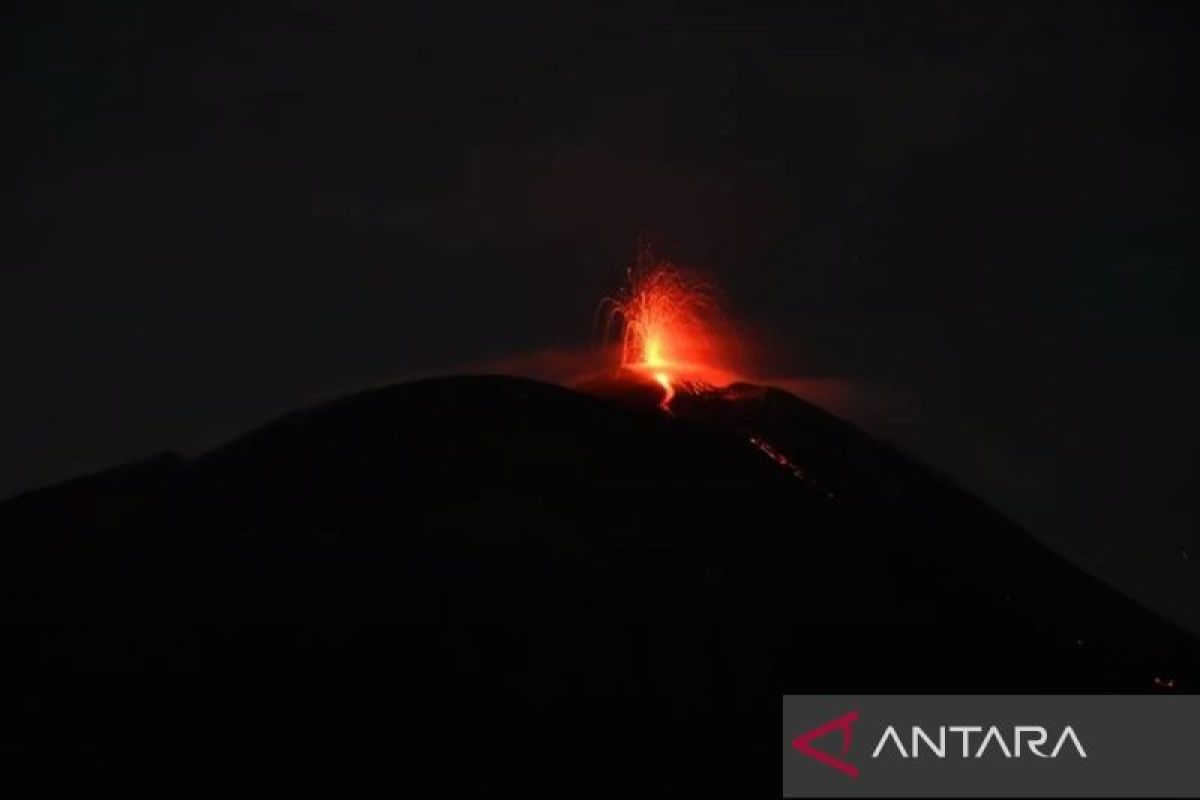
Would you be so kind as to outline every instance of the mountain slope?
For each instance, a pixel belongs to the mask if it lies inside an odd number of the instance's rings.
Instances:
[[[503,787],[539,794],[592,790],[598,795],[775,793],[778,695],[820,690],[1144,690],[1199,674],[1196,642],[1041,547],[1018,527],[939,476],[796,397],[751,386],[677,397],[669,416],[636,384],[596,382],[587,393],[517,378],[475,377],[425,381],[372,391],[287,416],[198,458],[162,457],[22,496],[0,506],[0,612],[13,657],[5,665],[9,707],[0,731],[2,766],[34,780],[146,781],[169,794],[218,788],[248,794],[292,780],[306,790],[396,788],[446,795]]]

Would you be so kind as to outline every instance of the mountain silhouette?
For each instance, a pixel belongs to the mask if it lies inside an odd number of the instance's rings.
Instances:
[[[666,414],[655,386],[609,376],[572,389],[525,379],[480,375],[392,385],[295,412],[195,458],[165,454],[20,496],[0,505],[0,597],[9,706],[0,717],[0,768],[46,791],[102,783],[158,796],[258,796],[268,791],[363,793],[399,789],[422,796],[504,791],[536,795],[651,796],[778,794],[777,726],[781,693],[948,691],[1151,691],[1188,688],[1200,662],[1197,640],[1072,565],[954,482],[809,403],[777,389],[739,383],[722,390],[680,391]]]

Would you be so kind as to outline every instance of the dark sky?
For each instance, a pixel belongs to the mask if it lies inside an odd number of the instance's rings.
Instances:
[[[641,235],[674,259],[703,267],[722,284],[734,317],[768,351],[775,374],[832,380],[854,388],[842,412],[942,468],[1084,566],[1200,631],[1200,423],[1200,283],[1199,6],[1182,3],[1012,3],[682,5],[670,10],[640,2],[597,7],[568,3],[348,10],[349,4],[227,7],[118,3],[10,17],[3,28],[6,228],[0,272],[0,496],[166,448],[205,448],[295,406],[383,382],[532,351],[588,345],[598,298],[615,289]]]

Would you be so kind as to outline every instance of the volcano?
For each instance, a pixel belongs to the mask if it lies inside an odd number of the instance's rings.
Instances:
[[[1079,570],[956,483],[826,412],[782,390],[742,383],[676,395],[665,413],[658,384],[621,374],[573,389],[509,376],[453,377],[390,386],[293,413],[195,458],[165,454],[26,494],[0,505],[0,612],[4,619],[6,708],[0,718],[0,757],[4,774],[45,790],[104,783],[154,794],[364,793],[389,790],[443,796],[488,791],[606,796],[777,795],[779,695],[819,691],[1142,692],[1195,688],[1200,649],[1194,638]]]

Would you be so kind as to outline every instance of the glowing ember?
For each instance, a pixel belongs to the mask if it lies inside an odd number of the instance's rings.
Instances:
[[[606,301],[610,311],[609,322],[618,322],[621,330],[621,367],[649,377],[663,387],[664,394],[661,405],[666,411],[679,388],[696,390],[729,383],[732,376],[717,366],[716,330],[720,317],[713,290],[707,283],[690,277],[680,268],[668,262],[655,260],[644,251],[635,266],[629,270],[629,284],[620,297]]]
[[[812,490],[831,500],[835,499],[835,493],[826,488],[816,481],[809,479],[801,468],[790,460],[783,452],[763,439],[753,435],[748,438],[752,444],[773,461],[781,467],[787,470],[795,477]]]

